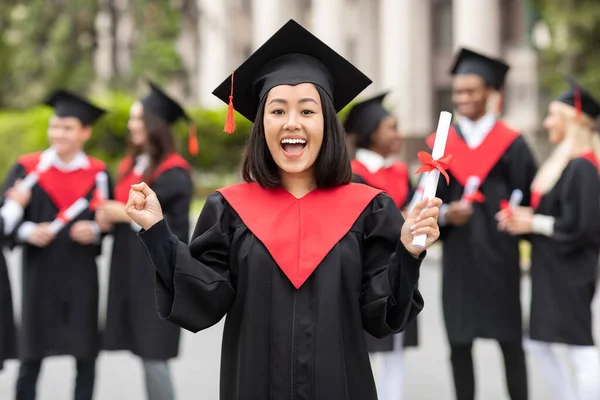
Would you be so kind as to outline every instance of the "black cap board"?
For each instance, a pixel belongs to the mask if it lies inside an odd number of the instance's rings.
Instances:
[[[369,143],[370,136],[384,118],[390,115],[389,111],[383,107],[383,101],[389,92],[385,92],[369,99],[363,101],[354,105],[350,111],[344,124],[344,127],[347,133],[352,133],[358,135],[358,143]]]
[[[144,108],[144,109],[161,118],[169,124],[174,124],[180,117],[190,122],[190,120],[181,106],[164,92],[160,87],[149,80],[149,85],[151,90],[149,94],[142,98],[140,101]]]
[[[597,119],[600,115],[600,106],[597,100],[573,78],[568,76],[564,78],[570,83],[571,87],[556,98],[556,101],[558,101],[573,107],[584,113],[593,119]]]
[[[76,95],[68,91],[60,89],[52,93],[45,102],[46,105],[54,108],[56,117],[73,117],[79,119],[84,126],[87,126],[92,124],[107,111],[95,106],[83,98]]]
[[[499,59],[495,59],[465,48],[461,48],[456,57],[450,72],[453,75],[474,74],[480,76],[484,81],[487,87],[491,87],[499,91],[504,84],[506,75],[509,69],[508,65]]]
[[[302,83],[313,83],[323,89],[331,99],[335,108],[338,112],[370,84],[371,80],[348,61],[295,21],[291,19],[259,48],[213,91],[214,95],[226,103],[232,102],[238,112],[251,121],[255,120],[260,102],[273,87],[281,85],[296,85]]]

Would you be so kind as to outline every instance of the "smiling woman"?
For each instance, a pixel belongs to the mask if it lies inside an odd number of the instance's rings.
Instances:
[[[245,155],[243,173],[246,183],[225,187],[208,197],[189,246],[173,237],[157,197],[146,184],[134,185],[127,207],[129,216],[145,229],[139,234],[157,271],[156,304],[159,316],[193,332],[208,328],[227,315],[223,338],[220,399],[227,400],[282,398],[322,400],[328,399],[373,400],[377,398],[364,337],[364,329],[379,338],[402,330],[423,308],[423,300],[416,287],[424,249],[412,247],[413,234],[427,234],[427,248],[439,237],[437,221],[441,200],[422,201],[405,222],[391,198],[377,189],[351,182],[351,169],[343,129],[335,115],[371,82],[365,75],[294,21],[290,21],[235,71],[235,91],[231,90],[232,76],[213,92],[224,101],[235,103],[237,111],[254,122]]]

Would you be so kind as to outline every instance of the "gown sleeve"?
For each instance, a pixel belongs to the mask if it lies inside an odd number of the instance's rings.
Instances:
[[[25,175],[25,170],[23,166],[19,163],[15,163],[10,169],[2,185],[1,192],[2,199],[5,199],[7,190],[14,186],[14,185],[18,179],[22,179]],[[19,222],[17,222],[11,233],[4,238],[6,239],[5,244],[12,250],[19,242],[17,235],[19,229],[24,222],[26,222],[27,216],[27,206],[21,215],[21,218]]]
[[[178,239],[171,230],[167,221],[163,219],[146,231],[143,230],[138,234],[145,246],[158,274],[156,282],[156,300],[158,316],[194,333],[218,323],[230,309],[236,294],[230,280],[229,258],[231,237],[228,227],[226,214],[227,208],[224,198],[219,194],[212,194],[208,198],[199,218],[189,246]]]
[[[524,137],[521,135],[515,139],[511,146],[505,154],[504,160],[507,164],[508,178],[509,185],[511,186],[511,192],[515,189],[520,189],[523,194],[521,205],[526,206],[530,206],[531,190],[531,184],[537,172],[537,167],[535,159]]]
[[[163,173],[156,180],[153,189],[157,195],[169,226],[171,230],[179,240],[185,243],[189,242],[190,219],[189,214],[192,195],[192,185],[190,176],[186,171],[180,168],[173,168]]]
[[[557,242],[559,251],[568,255],[586,247],[598,245],[598,238],[600,234],[600,178],[596,169],[590,162],[581,158],[577,158],[571,161],[565,169],[563,176],[559,181],[560,186],[560,215],[555,216],[555,220],[552,238]]]
[[[379,338],[403,331],[409,322],[413,320],[423,308],[424,304],[423,299],[417,288],[421,262],[425,256],[425,251],[417,258],[408,252],[400,240],[400,232],[404,221],[393,200],[386,195],[378,195],[371,204],[371,214],[367,217],[363,242],[363,268],[362,287],[360,299],[362,320],[364,329],[373,336]]]

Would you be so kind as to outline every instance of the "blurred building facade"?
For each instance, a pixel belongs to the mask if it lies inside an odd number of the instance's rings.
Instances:
[[[387,103],[399,118],[402,132],[406,138],[405,153],[413,155],[424,146],[424,137],[435,130],[440,110],[452,111],[449,69],[455,49],[464,46],[505,60],[511,65],[504,94],[504,116],[509,124],[523,131],[535,143],[543,111],[540,107],[536,58],[535,50],[529,44],[529,19],[531,14],[527,7],[528,0],[175,0],[186,14],[184,28],[177,46],[189,76],[180,91],[188,101],[209,107],[223,105],[210,93],[228,74],[290,18],[297,20],[372,78],[373,83],[360,97],[370,96],[385,90],[390,90]],[[125,18],[122,29],[128,30]]]

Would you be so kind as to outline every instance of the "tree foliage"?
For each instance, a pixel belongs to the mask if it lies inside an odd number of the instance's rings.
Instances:
[[[542,84],[554,96],[560,91],[564,90],[567,86],[561,76],[565,74],[571,75],[600,99],[600,51],[600,1],[596,0],[530,0],[539,17],[549,27],[550,37],[550,45],[540,51],[540,62],[542,77]]]

